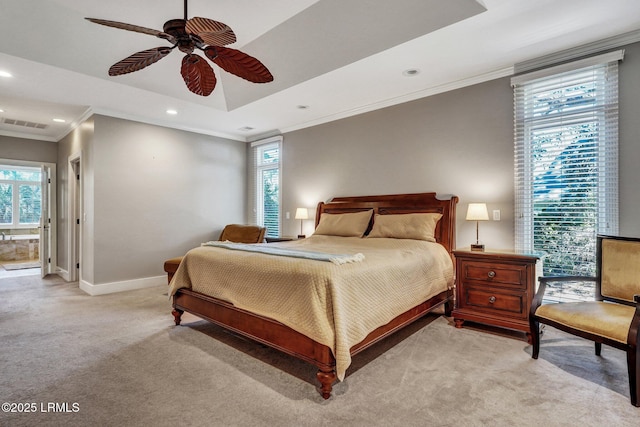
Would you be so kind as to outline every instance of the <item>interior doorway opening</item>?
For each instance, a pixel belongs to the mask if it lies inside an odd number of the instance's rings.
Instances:
[[[55,164],[4,159],[0,159],[0,278],[39,274],[43,277],[55,272],[56,261],[55,182]]]

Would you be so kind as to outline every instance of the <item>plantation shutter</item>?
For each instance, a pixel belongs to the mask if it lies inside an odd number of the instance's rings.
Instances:
[[[281,193],[280,189],[281,177],[281,155],[282,137],[279,136],[251,143],[248,170],[248,218],[250,223],[267,227],[267,236],[276,237],[280,235],[280,208]]]
[[[515,245],[517,250],[543,252],[547,254],[544,260],[544,275],[593,275],[595,271],[595,247],[597,234],[618,234],[618,61],[623,58],[624,50],[606,54],[512,78],[514,92]]]

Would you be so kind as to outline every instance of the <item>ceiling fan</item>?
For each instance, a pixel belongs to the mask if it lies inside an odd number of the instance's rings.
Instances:
[[[212,68],[206,60],[199,55],[193,53],[195,49],[202,50],[207,58],[228,72],[254,83],[265,83],[273,81],[273,77],[269,70],[257,59],[238,50],[224,47],[237,41],[232,29],[224,23],[205,18],[195,17],[187,20],[187,0],[184,0],[184,19],[171,19],[164,24],[162,31],[125,23],[93,18],[84,18],[94,23],[155,36],[166,40],[174,46],[163,46],[137,52],[111,66],[109,70],[109,76],[121,75],[140,70],[158,61],[168,55],[176,47],[186,54],[182,61],[181,74],[189,90],[197,95],[206,96],[210,95],[216,86],[217,80]]]

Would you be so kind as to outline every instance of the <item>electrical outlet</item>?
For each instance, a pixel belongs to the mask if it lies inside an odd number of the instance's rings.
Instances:
[[[500,221],[501,217],[501,213],[500,210],[493,210],[493,220],[496,221]]]

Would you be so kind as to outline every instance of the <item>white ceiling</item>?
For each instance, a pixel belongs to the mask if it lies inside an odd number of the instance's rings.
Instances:
[[[273,72],[274,83],[252,84],[213,66],[219,82],[211,97],[201,97],[188,91],[179,73],[182,54],[178,50],[143,70],[123,76],[108,77],[109,66],[135,52],[170,43],[152,36],[96,25],[82,18],[89,17],[118,21],[161,30],[166,20],[183,17],[183,0],[0,0],[0,69],[13,75],[0,81],[0,135],[58,141],[89,114],[96,113],[246,141],[262,136],[295,130],[498,77],[511,74],[514,64],[623,34],[640,39],[640,0],[367,0],[189,0],[188,15],[211,18],[229,24],[239,41],[231,46],[259,59]],[[402,73],[413,68],[421,72],[409,78]],[[166,114],[167,108],[179,111],[174,117]],[[46,129],[34,128],[33,124],[46,124]],[[54,123],[53,118],[65,119],[67,123]],[[20,125],[5,122],[19,119]]]

